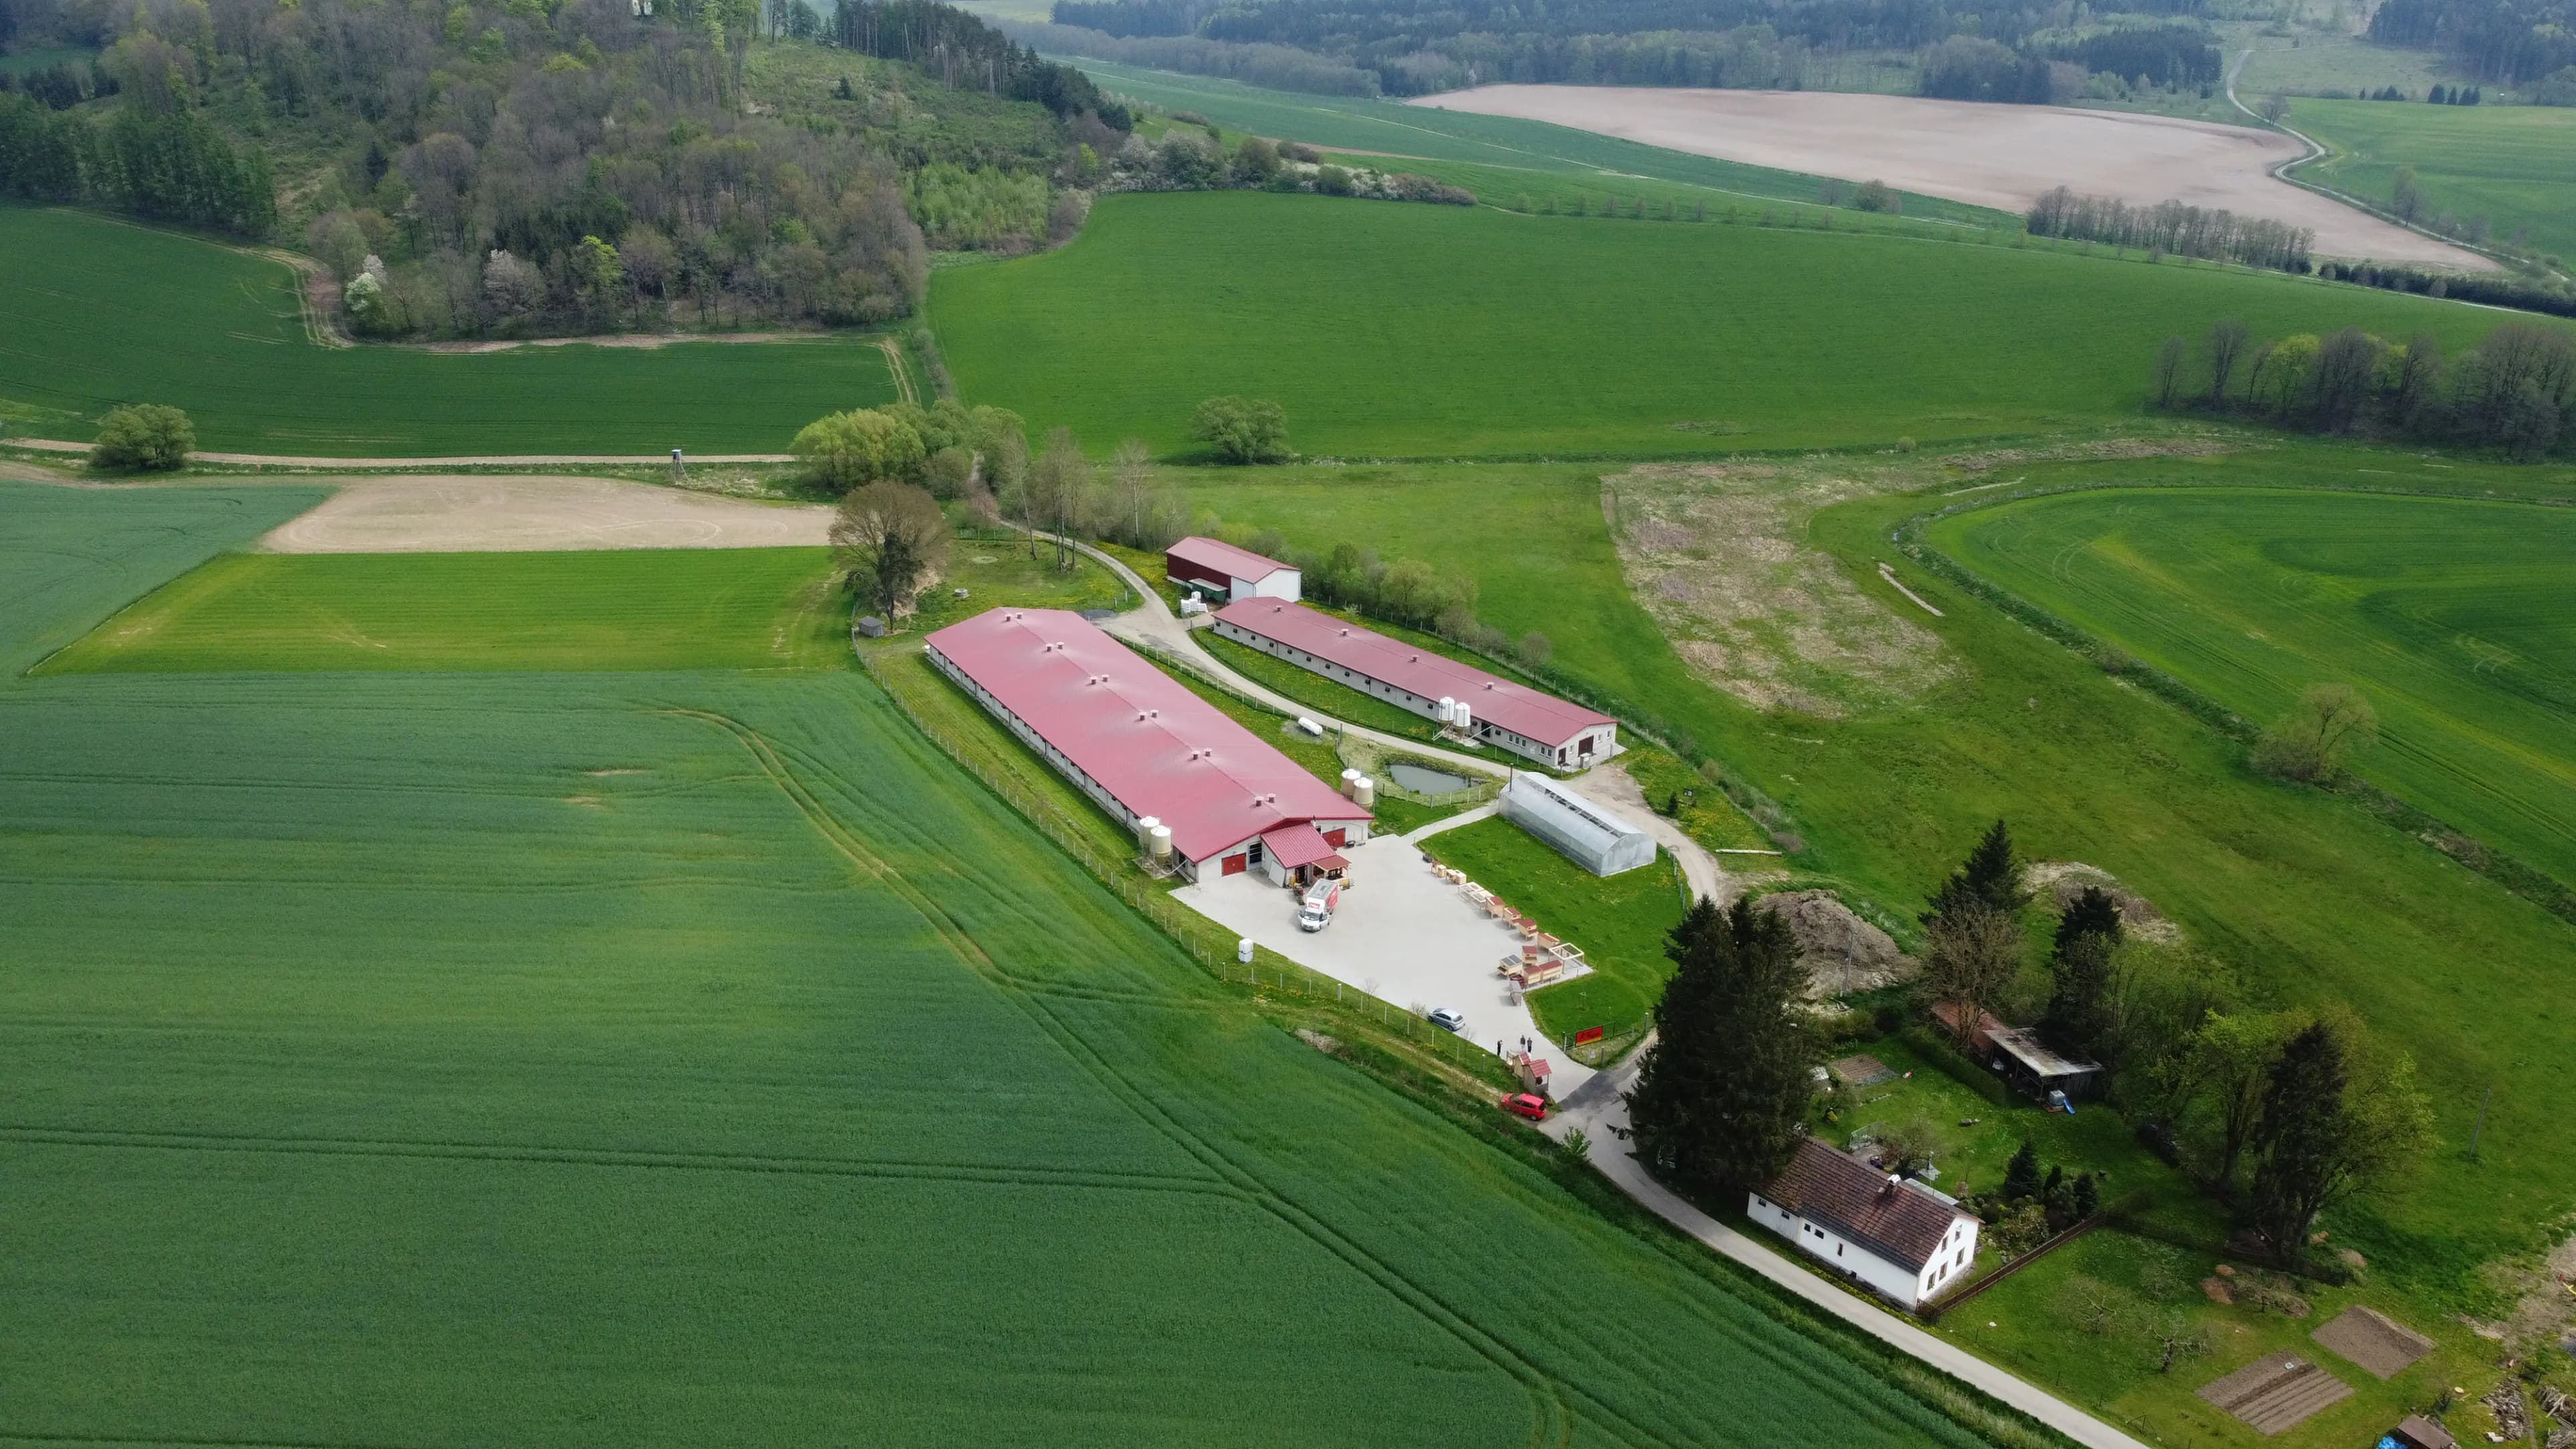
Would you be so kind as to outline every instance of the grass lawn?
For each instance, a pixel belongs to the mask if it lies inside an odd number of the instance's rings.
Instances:
[[[2540,106],[2439,106],[2426,103],[2297,100],[2290,123],[2327,145],[2334,154],[2300,174],[2384,205],[2392,201],[2397,167],[2413,166],[2426,202],[2427,219],[2448,211],[2463,220],[2485,216],[2498,242],[2526,232],[2533,251],[2576,259],[2576,110]]]
[[[349,457],[539,453],[783,452],[796,430],[825,411],[891,401],[897,395],[883,355],[871,338],[849,336],[779,344],[696,343],[653,349],[591,346],[527,347],[473,356],[388,346],[326,349],[308,339],[292,270],[270,259],[80,211],[0,205],[0,338],[0,418],[12,433],[86,441],[106,409],[125,402],[167,403],[190,413],[200,447],[211,451]]]
[[[1022,536],[960,536],[953,541],[948,565],[938,585],[921,598],[919,612],[903,621],[903,637],[917,638],[1000,605],[1077,610],[1133,608],[1133,592],[1105,567],[1076,554],[1072,570],[1057,570],[1052,549],[1030,550]],[[966,598],[957,598],[955,589],[966,589]]]
[[[618,550],[564,553],[329,555],[224,555],[150,594],[43,663],[43,673],[268,671],[541,670],[826,667],[846,656],[847,600],[830,589],[828,550],[780,548],[735,550]]]
[[[1604,878],[1583,870],[1512,822],[1496,816],[1424,838],[1422,848],[1443,863],[1459,869],[1539,923],[1541,929],[1581,947],[1594,970],[1585,976],[1530,992],[1526,999],[1538,1024],[1559,1043],[1578,1031],[1600,1026],[1614,1039],[1635,1031],[1648,1017],[1672,968],[1663,951],[1666,937],[1684,912],[1677,866],[1660,851],[1653,865]]]
[[[1210,394],[1241,393],[1282,403],[1292,444],[1310,454],[1347,457],[1646,456],[1985,437],[2134,416],[2160,339],[2235,313],[2260,337],[2354,323],[2394,336],[2429,327],[2456,350],[2493,327],[2492,315],[2436,301],[2302,279],[2055,250],[1729,225],[1600,222],[1473,209],[1232,192],[1105,197],[1076,241],[1048,254],[937,273],[930,306],[950,365],[967,396],[1021,410],[1036,429],[1067,425],[1097,450],[1126,435],[1179,455],[1192,409]],[[1084,363],[1105,351],[1123,359],[1115,368]]]
[[[46,1438],[152,1442],[1097,1443],[1275,1444],[1282,1423],[1334,1442],[1708,1443],[1812,1438],[1865,1448],[1976,1443],[1956,1424],[1783,1321],[1772,1301],[1689,1245],[1616,1226],[1541,1170],[1292,1038],[1162,940],[936,751],[854,669],[674,673],[63,675],[0,683],[0,874],[12,883],[0,934],[0,1072],[12,1250],[0,1321],[13,1431]],[[12,594],[0,653],[87,629],[163,569],[257,536],[287,504],[265,491],[104,494],[0,486],[15,554],[63,556],[55,587]],[[130,547],[137,499],[181,545]]]
[[[2567,560],[2576,549],[2576,514],[2532,504],[2310,492],[2205,489],[2077,492],[1954,515],[1928,529],[1928,540],[1980,574],[2262,723],[2289,711],[2307,685],[2330,681],[2356,686],[2379,710],[2383,742],[2356,766],[2370,780],[2568,883],[2576,876],[2576,638]]]

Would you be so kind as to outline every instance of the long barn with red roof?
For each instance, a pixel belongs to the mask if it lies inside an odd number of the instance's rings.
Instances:
[[[1470,737],[1558,768],[1582,768],[1617,753],[1615,719],[1298,603],[1257,597],[1237,599],[1214,614],[1214,632],[1445,724],[1455,725]]]
[[[1212,866],[1222,876],[1253,869],[1285,881],[1337,873],[1348,865],[1338,851],[1366,840],[1373,815],[1077,614],[1064,610],[998,608],[930,634],[925,642],[929,659],[1075,784],[1143,837],[1155,821],[1169,829],[1177,866],[1193,878]]]

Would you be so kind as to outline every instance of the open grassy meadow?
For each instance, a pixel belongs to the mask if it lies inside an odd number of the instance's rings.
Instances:
[[[13,1249],[0,1260],[1,1433],[50,1440],[270,1443],[1564,1443],[1972,1444],[1963,1430],[1784,1325],[1768,1301],[1671,1239],[1616,1227],[1519,1159],[1287,1035],[1158,937],[935,751],[855,670],[41,675],[0,684],[0,957],[0,1157]],[[11,518],[5,651],[19,661],[310,502],[300,490],[86,492],[0,485]]]
[[[1928,530],[1926,539],[1978,573],[2262,723],[2289,711],[2307,685],[2329,681],[2357,686],[2380,712],[2382,745],[2356,763],[2361,774],[2465,831],[2568,882],[2576,875],[2576,608],[2567,562],[2576,545],[2576,514],[2527,504],[2376,495],[2200,490],[2075,492],[1949,516]]]
[[[826,549],[771,548],[736,550],[616,550],[564,553],[225,555],[155,591],[40,666],[41,673],[120,672],[655,669],[805,667],[837,662],[847,651],[847,598],[832,589]]]
[[[0,205],[0,372],[0,422],[10,434],[86,441],[106,409],[128,401],[170,404],[190,412],[201,449],[323,457],[460,456],[531,453],[781,452],[801,425],[828,411],[891,401],[897,396],[884,353],[867,337],[776,343],[693,343],[662,347],[542,346],[468,355],[389,346],[323,347],[308,334],[293,270],[273,260],[79,211]]]
[[[1992,436],[2135,414],[2159,340],[2235,313],[2262,337],[2353,322],[2398,336],[2425,327],[2462,346],[2493,325],[2488,315],[2427,299],[2287,278],[2033,249],[1719,224],[1590,221],[1470,209],[1233,192],[1107,197],[1074,243],[1046,255],[937,273],[931,307],[949,363],[967,397],[1020,409],[1036,427],[1069,425],[1097,452],[1134,435],[1167,454],[1186,452],[1190,411],[1209,394],[1239,393],[1279,400],[1295,447],[1322,456],[1665,455]]]
[[[2550,1145],[2576,1100],[2576,1056],[2547,1045],[2559,978],[2576,966],[2576,934],[2564,923],[2336,798],[2254,777],[2236,744],[1915,567],[1901,575],[1944,616],[1922,615],[1876,577],[1894,528],[1992,482],[2058,488],[2074,482],[2340,488],[2359,483],[2480,495],[2564,492],[2565,470],[2456,465],[2321,444],[2216,456],[2024,462],[1984,475],[1923,463],[1824,458],[1744,467],[1760,495],[1802,500],[1787,534],[1875,607],[1906,610],[1929,636],[1941,670],[1911,694],[1851,693],[1833,714],[1752,708],[1683,656],[1629,589],[1619,541],[1605,521],[1601,467],[1497,465],[1195,470],[1182,475],[1193,504],[1312,547],[1346,538],[1469,573],[1481,582],[1480,613],[1507,633],[1548,632],[1558,669],[1681,730],[1780,803],[1806,850],[1781,864],[1873,903],[1899,928],[1985,825],[2001,814],[2031,858],[2085,861],[2118,875],[2239,968],[2261,997],[2288,1002],[2345,1001],[2410,1046],[2433,1093],[2446,1146],[2419,1179],[2338,1215],[2334,1233],[2369,1254],[2383,1285],[2456,1309],[2493,1310],[2472,1276],[2475,1264],[2534,1243],[2539,1223],[2576,1199],[2576,1170]],[[1682,473],[1610,472],[1624,520]],[[2480,1161],[2460,1157],[2485,1086],[2497,1088]],[[2497,1001],[2517,1002],[2513,1028],[2493,1013]]]
[[[2428,216],[2454,212],[2462,221],[2485,216],[2499,242],[2526,233],[2532,250],[2565,258],[2576,258],[2576,111],[2546,106],[2437,106],[2424,103],[2298,100],[2289,122],[2328,146],[2334,154],[2299,174],[2386,206],[2392,199],[2396,169],[2407,165],[2416,169]]]

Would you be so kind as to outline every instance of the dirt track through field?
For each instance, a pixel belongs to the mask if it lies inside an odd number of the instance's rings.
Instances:
[[[1531,85],[1498,85],[1422,98],[1413,105],[1538,120],[1700,155],[1854,181],[1881,180],[1900,189],[2018,213],[2055,185],[2147,204],[2170,200],[2313,228],[2318,253],[2485,271],[2492,262],[2273,178],[2271,168],[2307,153],[2288,136],[2252,128],[2137,114],[1842,93]]]
[[[608,479],[569,477],[405,476],[354,481],[323,504],[269,533],[260,544],[265,551],[285,553],[469,552],[818,546],[826,544],[834,510],[820,506],[780,506]]]

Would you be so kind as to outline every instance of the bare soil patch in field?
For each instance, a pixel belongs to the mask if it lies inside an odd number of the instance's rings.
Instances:
[[[1830,556],[1805,543],[1805,521],[1821,508],[1895,487],[1886,469],[1831,459],[1642,466],[1604,480],[1615,497],[1617,545],[1629,589],[1693,668],[1719,687],[1762,710],[1787,709],[1829,718],[1909,699],[1948,675],[1951,668],[1937,637],[1855,586]]]
[[[2055,185],[2145,204],[2173,200],[2312,228],[2320,254],[2486,270],[2490,262],[2275,179],[2269,169],[2305,154],[2296,141],[2274,132],[2170,117],[1864,94],[1501,84],[1419,99],[1415,105],[1537,120],[1725,160],[1859,181],[1876,179],[1905,190],[2018,213]]]
[[[769,505],[609,479],[566,477],[403,476],[354,481],[320,506],[273,531],[261,542],[265,551],[289,553],[468,552],[820,546],[828,542],[831,508]]]

